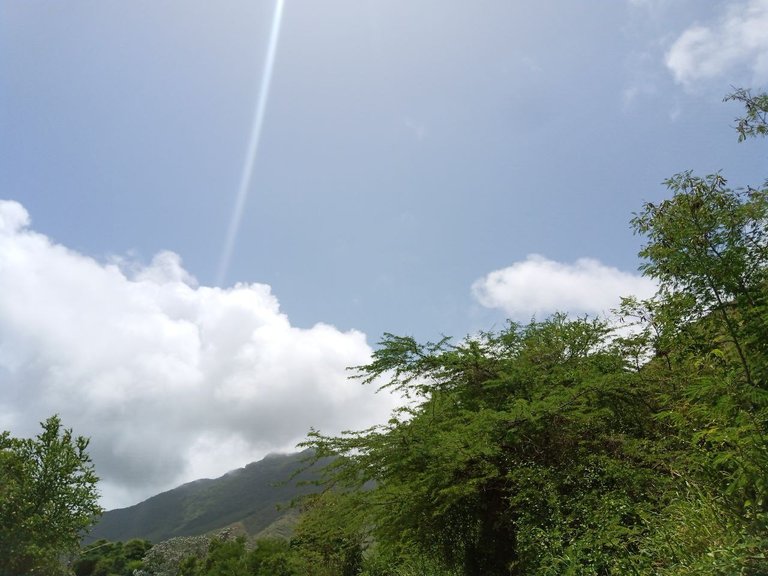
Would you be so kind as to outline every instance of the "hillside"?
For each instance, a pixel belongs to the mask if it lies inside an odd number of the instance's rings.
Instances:
[[[172,537],[198,535],[236,524],[242,527],[248,534],[255,535],[272,526],[280,530],[292,514],[283,506],[295,497],[312,491],[313,486],[298,486],[299,479],[308,479],[307,472],[294,480],[289,479],[300,467],[307,452],[287,455],[269,455],[262,460],[230,472],[219,478],[194,481],[158,495],[131,507],[106,512],[84,540],[87,544],[99,539],[123,541],[133,538],[144,538],[156,543]]]

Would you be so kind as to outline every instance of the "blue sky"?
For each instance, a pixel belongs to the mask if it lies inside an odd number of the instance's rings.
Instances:
[[[107,506],[125,505],[184,480],[222,473],[273,450],[289,450],[311,425],[334,431],[380,420],[394,402],[345,381],[345,365],[364,363],[383,331],[431,339],[502,326],[507,317],[523,321],[553,312],[607,314],[622,293],[649,294],[654,286],[636,275],[641,238],[632,235],[627,222],[642,203],[666,197],[662,180],[684,169],[703,174],[721,170],[734,186],[762,183],[766,175],[765,142],[737,143],[732,126],[740,107],[721,101],[733,86],[764,89],[768,80],[768,1],[624,0],[517,2],[506,0],[285,0],[257,155],[247,158],[276,5],[273,1],[50,2],[13,0],[0,2],[0,214],[0,376],[7,391],[0,400],[0,428],[31,435],[38,421],[57,411],[67,424],[90,436]],[[219,278],[243,169],[253,159],[253,174],[226,274]]]

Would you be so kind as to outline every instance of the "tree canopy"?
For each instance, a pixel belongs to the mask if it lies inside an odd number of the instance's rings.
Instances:
[[[720,173],[700,177],[684,171],[665,182],[672,196],[659,204],[645,203],[631,221],[633,230],[644,237],[641,271],[659,282],[659,293],[644,302],[627,296],[618,311],[620,323],[558,315],[525,325],[510,323],[502,330],[473,335],[460,342],[417,343],[413,338],[386,334],[370,363],[355,370],[360,381],[396,392],[409,401],[385,425],[332,437],[312,430],[306,443],[318,457],[339,456],[326,470],[325,493],[311,503],[303,525],[305,541],[356,542],[369,547],[363,567],[367,574],[462,574],[467,576],[521,574],[768,574],[768,366],[768,185],[734,190]],[[739,90],[729,98],[743,102],[747,115],[736,124],[740,140],[765,134],[768,97]],[[414,569],[416,558],[430,565],[428,571]]]
[[[78,550],[82,534],[102,511],[98,503],[97,478],[87,451],[88,439],[80,436],[75,437],[70,429],[63,429],[59,416],[54,416],[41,423],[42,432],[34,438],[28,439],[13,438],[7,431],[0,434],[0,557],[0,575],[39,574],[50,575],[60,573],[62,558]]]

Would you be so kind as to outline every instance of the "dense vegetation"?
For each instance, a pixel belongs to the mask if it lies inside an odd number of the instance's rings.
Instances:
[[[372,362],[356,372],[365,384],[382,383],[411,401],[384,426],[331,438],[313,430],[307,443],[319,456],[341,455],[327,470],[325,494],[312,503],[299,530],[297,544],[325,558],[326,574],[344,574],[350,549],[369,548],[356,556],[368,574],[459,574],[483,576],[510,574],[768,574],[768,249],[768,186],[732,190],[720,173],[700,178],[687,171],[666,181],[673,196],[657,205],[647,202],[631,221],[635,232],[645,237],[642,271],[659,282],[659,293],[649,300],[624,299],[617,327],[599,320],[561,316],[473,336],[460,343],[419,344],[411,338],[386,335]],[[740,90],[730,97],[745,103],[747,113],[737,125],[741,139],[765,134],[768,98]]]
[[[100,540],[83,549],[72,565],[75,576],[133,576],[134,571],[144,568],[143,557],[153,546],[148,540],[134,539],[126,542],[112,542],[105,540]]]
[[[460,342],[417,343],[413,338],[386,334],[370,364],[354,369],[357,379],[399,394],[408,401],[382,426],[333,437],[312,430],[305,444],[313,461],[326,463],[319,492],[301,500],[301,516],[289,539],[210,538],[153,547],[141,562],[137,556],[146,543],[100,543],[84,551],[75,567],[79,574],[124,574],[130,566],[141,574],[291,576],[381,576],[624,575],[768,575],[768,191],[768,181],[757,188],[731,189],[722,174],[700,177],[686,171],[666,181],[671,197],[658,204],[646,203],[630,222],[634,232],[644,237],[641,271],[658,281],[659,290],[651,300],[623,299],[616,322],[562,315],[474,335]],[[0,574],[31,573],[72,549],[71,535],[83,527],[93,508],[93,475],[84,452],[87,441],[72,438],[54,418],[35,442],[0,436],[1,513]],[[747,112],[736,124],[740,140],[767,134],[768,97],[740,90],[729,97],[744,104]],[[62,477],[75,479],[66,492],[45,491],[50,462]],[[61,526],[53,505],[75,504],[67,526]],[[5,558],[20,551],[26,564],[16,569]]]

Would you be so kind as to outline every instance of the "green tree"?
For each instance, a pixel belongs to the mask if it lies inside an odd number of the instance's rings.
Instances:
[[[206,552],[201,556],[194,554],[181,559],[176,572],[181,576],[276,576],[311,575],[313,571],[293,571],[293,565],[298,564],[303,568],[308,565],[297,561],[287,540],[276,538],[267,538],[255,540],[255,546],[250,546],[244,537],[233,538],[212,538]]]
[[[669,451],[668,467],[686,481],[678,483],[669,505],[658,512],[646,554],[662,559],[654,568],[659,574],[768,574],[768,486],[768,206],[768,183],[756,188],[732,189],[721,174],[699,177],[684,171],[665,182],[673,196],[659,204],[646,203],[632,221],[633,229],[647,240],[641,251],[643,271],[661,283],[658,295],[648,302],[625,301],[624,313],[639,320],[644,329],[634,342],[645,358],[656,357],[642,368],[643,378],[654,380],[655,396],[660,408],[654,418],[666,424],[673,449]],[[739,90],[725,99],[743,102],[747,114],[736,122],[740,141],[767,133],[768,95]]]
[[[453,346],[448,340],[422,346],[411,338],[386,335],[371,364],[359,368],[359,376],[369,384],[385,377],[385,388],[392,388],[412,401],[393,416],[387,425],[334,438],[312,431],[308,443],[318,456],[341,455],[329,468],[328,482],[340,490],[355,490],[356,497],[348,500],[344,514],[356,515],[365,541],[375,541],[382,552],[395,557],[420,555],[469,575],[603,573],[628,571],[646,531],[646,518],[663,497],[667,481],[656,469],[651,446],[657,432],[648,395],[618,347],[611,344],[608,329],[603,322],[559,316],[525,326],[514,324],[497,333],[486,333]]]
[[[76,576],[132,576],[134,570],[143,568],[143,559],[146,553],[152,548],[152,544],[147,540],[135,539],[125,542],[112,542],[102,539],[92,544],[81,551],[77,560],[73,561],[72,568]]]
[[[765,365],[765,340],[753,338],[768,327],[765,323],[766,264],[768,260],[768,189],[731,190],[722,175],[716,174],[702,178],[685,171],[668,180],[666,184],[673,193],[673,197],[658,204],[647,203],[631,222],[635,231],[644,235],[648,241],[639,254],[645,261],[640,267],[646,274],[659,280],[664,299],[668,302],[675,293],[684,293],[692,298],[689,312],[696,319],[715,316],[723,323],[722,336],[728,336],[729,345],[738,357],[744,381],[751,386],[764,384],[762,375],[754,375],[755,364]],[[742,314],[747,309],[760,314],[748,316]]]
[[[384,425],[335,437],[311,431],[306,445],[315,449],[316,458],[339,455],[326,470],[326,496],[318,500],[305,525],[332,559],[342,548],[333,535],[344,534],[345,540],[373,544],[364,567],[369,575],[412,573],[414,557],[425,558],[428,573],[477,575],[530,574],[768,575],[768,330],[768,186],[733,190],[719,173],[701,178],[686,171],[666,181],[672,197],[657,205],[647,202],[631,222],[635,232],[645,236],[641,270],[661,283],[657,297],[644,302],[628,297],[621,308],[625,319],[635,323],[634,333],[613,334],[602,322],[560,316],[466,339],[457,346],[445,340],[430,345],[387,334],[369,364],[358,368],[358,378],[398,392],[409,402]],[[737,124],[740,139],[768,134],[768,96],[739,90],[728,98],[744,103],[747,113]]]
[[[83,437],[74,437],[71,429],[63,429],[59,416],[54,416],[41,423],[42,432],[33,439],[15,439],[7,432],[0,434],[0,568],[1,575],[36,574],[55,574],[60,570],[62,558],[77,551],[82,534],[102,511],[98,503],[97,478],[87,451],[89,440]]]
[[[736,129],[739,134],[739,142],[743,141],[750,137],[765,136],[768,132],[768,93],[763,92],[754,96],[749,89],[737,89],[733,92],[725,97],[725,101],[737,101],[743,103],[745,110],[745,115],[737,119]]]
[[[292,552],[288,541],[281,538],[263,538],[257,540],[255,548],[248,553],[247,558],[248,573],[257,576],[292,576],[291,562]]]
[[[302,500],[303,510],[290,543],[294,553],[291,565],[295,573],[310,576],[356,576],[362,567],[362,558],[365,515],[359,513],[361,507],[365,502],[365,494],[354,491],[348,492],[333,490],[327,490],[322,493],[306,497]]]
[[[226,576],[246,574],[246,555],[245,540],[242,536],[234,540],[225,540],[215,539],[211,541],[206,559],[202,562],[199,574],[202,576]]]

